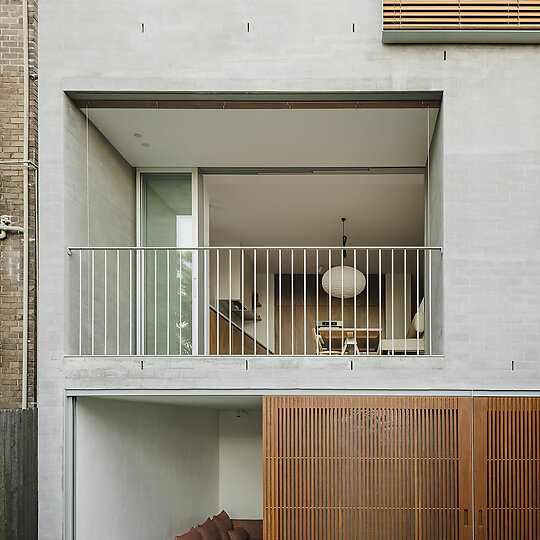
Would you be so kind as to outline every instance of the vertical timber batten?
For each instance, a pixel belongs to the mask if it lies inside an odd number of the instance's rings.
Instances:
[[[451,397],[345,396],[265,396],[263,402],[263,419],[264,526],[265,540],[328,539],[366,539],[380,534],[389,539],[407,538],[416,539],[434,537],[465,540],[472,539],[472,402],[470,398]]]

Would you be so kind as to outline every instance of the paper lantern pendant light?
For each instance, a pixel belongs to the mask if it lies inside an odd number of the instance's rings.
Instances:
[[[352,298],[360,293],[365,289],[366,283],[366,279],[363,273],[356,269],[350,266],[336,266],[325,272],[322,278],[322,286],[325,292],[334,297],[342,298]],[[355,281],[355,274],[356,276],[356,284]]]
[[[352,298],[359,294],[365,289],[366,283],[366,279],[363,273],[351,266],[339,265],[332,268],[325,272],[322,278],[322,286],[325,292],[333,297],[344,298]],[[342,238],[343,248],[348,240],[344,230],[346,218],[341,218],[343,234]],[[347,253],[345,249],[343,253],[343,258],[347,258]]]

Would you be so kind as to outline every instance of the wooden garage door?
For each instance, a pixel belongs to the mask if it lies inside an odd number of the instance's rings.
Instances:
[[[517,539],[535,540],[540,538],[540,400],[536,398],[474,398],[474,412],[475,518],[476,539],[481,540],[512,540]]]
[[[275,396],[266,396],[264,400],[264,524],[266,540],[326,539],[472,539],[472,427],[470,398],[446,397]]]

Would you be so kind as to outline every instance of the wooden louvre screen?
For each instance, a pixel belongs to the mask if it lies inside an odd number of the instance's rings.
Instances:
[[[536,398],[474,398],[474,439],[476,538],[482,540],[540,539],[540,400]]]
[[[264,497],[264,540],[416,539],[425,538],[472,540],[472,427],[470,398],[446,397],[299,396],[265,396],[263,408]]]
[[[540,29],[540,0],[513,0],[507,1],[495,0],[383,0],[383,30],[536,30]]]

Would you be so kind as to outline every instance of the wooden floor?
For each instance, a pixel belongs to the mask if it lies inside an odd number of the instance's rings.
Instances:
[[[263,418],[265,539],[465,539],[472,539],[474,528],[478,539],[537,539],[539,516],[539,402],[532,398],[468,398],[463,397],[267,396],[264,400]]]

